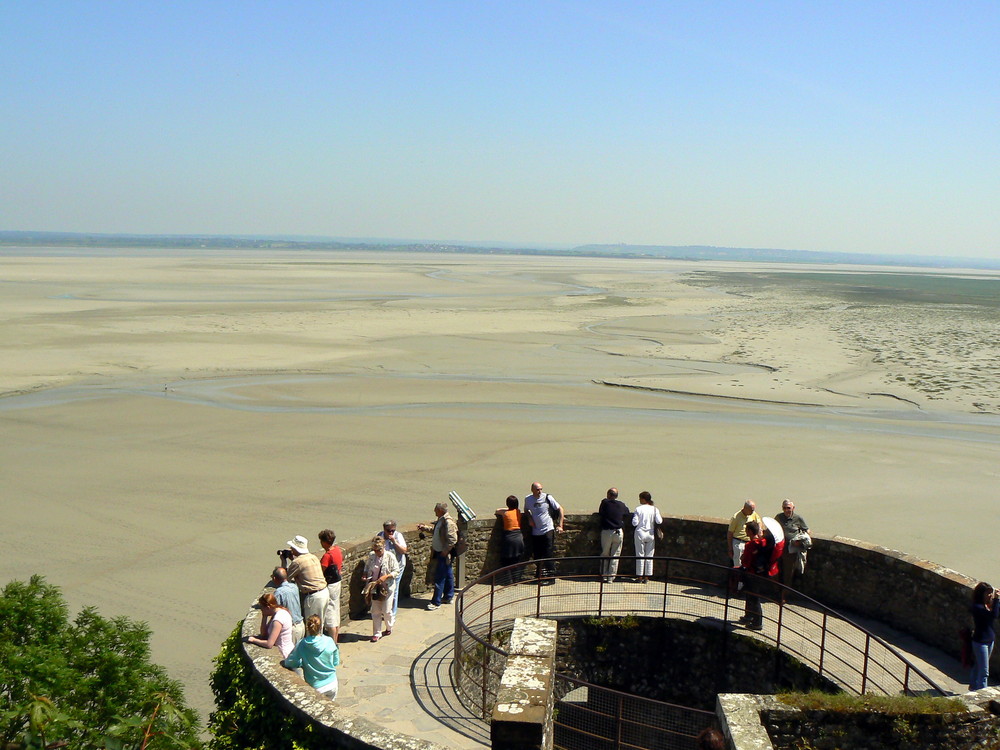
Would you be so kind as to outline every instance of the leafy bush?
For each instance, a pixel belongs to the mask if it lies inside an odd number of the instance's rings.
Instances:
[[[146,624],[121,617],[108,620],[91,607],[83,609],[72,622],[59,589],[35,574],[28,582],[10,581],[0,593],[0,747],[10,750],[53,747],[105,748],[109,750],[199,748],[197,715],[185,706],[181,684],[169,678],[162,668],[150,662],[149,630]]]
[[[217,707],[210,717],[209,726],[212,738],[208,746],[213,750],[298,750],[327,747],[328,743],[312,731],[312,727],[298,722],[288,713],[281,710],[272,690],[257,678],[243,651],[240,622],[224,644],[214,661],[216,666],[210,679]]]

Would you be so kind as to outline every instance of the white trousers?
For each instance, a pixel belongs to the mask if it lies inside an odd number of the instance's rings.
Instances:
[[[653,571],[653,562],[652,558],[655,551],[655,537],[650,533],[636,530],[634,535],[636,552],[637,557],[636,564],[636,575],[642,577],[648,577],[652,575]]]

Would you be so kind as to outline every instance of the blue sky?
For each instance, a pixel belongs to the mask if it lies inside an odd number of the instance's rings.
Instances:
[[[148,233],[280,234],[565,244],[610,243],[729,246],[1000,257],[1000,3],[988,2],[404,2],[145,2],[6,0],[0,4],[0,229]]]

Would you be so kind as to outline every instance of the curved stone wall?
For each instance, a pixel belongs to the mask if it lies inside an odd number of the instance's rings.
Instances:
[[[807,595],[848,615],[855,613],[883,622],[955,657],[960,657],[959,629],[971,624],[968,608],[976,581],[952,570],[895,550],[844,537],[816,536],[809,557],[809,569],[799,581],[799,589]],[[726,542],[727,522],[721,519],[696,516],[664,517],[664,539],[656,545],[656,554],[727,565]],[[501,533],[493,518],[472,521],[469,526],[470,545],[465,568],[471,581],[499,566],[498,550]],[[578,556],[597,555],[599,548],[599,527],[596,514],[567,516],[566,532],[557,537],[557,556]],[[622,555],[634,555],[632,535],[626,533]],[[1000,664],[1000,649],[994,652],[995,664]]]
[[[889,624],[897,629],[958,658],[960,646],[957,631],[968,624],[968,606],[975,581],[956,572],[898,551],[847,538],[816,536],[809,560],[809,568],[800,588],[804,593],[848,614],[857,613]],[[354,748],[422,748],[429,750],[440,746],[393,733],[316,695],[297,675],[280,667],[277,652],[243,645],[247,666],[270,686],[282,708],[313,725],[315,731],[330,735],[331,745]],[[726,521],[712,517],[665,517],[663,541],[657,544],[657,554],[725,564]],[[502,530],[498,520],[492,517],[459,524],[469,546],[457,569],[459,585],[476,579],[499,567],[499,549]],[[370,538],[340,544],[344,552],[344,581],[341,610],[345,618],[363,616],[360,575],[370,546]],[[564,533],[557,538],[558,556],[595,556],[599,549],[599,530],[596,514],[567,515]],[[403,581],[403,594],[427,591],[426,565],[430,552],[430,537],[412,526],[401,527],[411,550]],[[259,612],[252,608],[243,623],[244,636],[259,631]],[[622,555],[635,554],[631,534],[627,534]],[[994,652],[994,664],[1000,663],[1000,650]]]

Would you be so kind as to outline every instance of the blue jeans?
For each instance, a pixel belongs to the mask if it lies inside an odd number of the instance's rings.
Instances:
[[[454,575],[450,557],[447,553],[443,556],[435,552],[434,592],[432,598],[432,603],[439,606],[443,600],[451,600],[454,595]]]
[[[970,684],[969,690],[978,690],[987,687],[988,676],[989,672],[989,661],[993,648],[993,643],[985,644],[972,641],[971,648],[974,661],[971,673]]]

